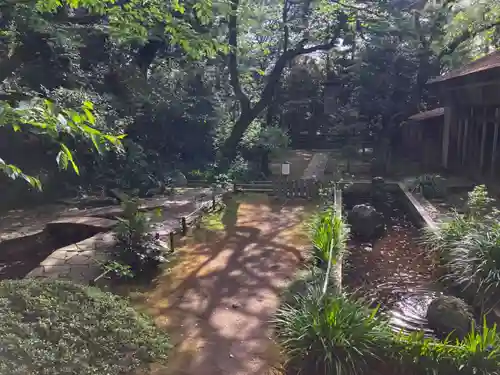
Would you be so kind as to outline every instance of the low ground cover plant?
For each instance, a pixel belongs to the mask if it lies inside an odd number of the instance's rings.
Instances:
[[[125,299],[92,287],[88,287],[64,281],[41,281],[33,279],[11,280],[0,282],[0,311],[2,318],[0,322],[0,374],[11,375],[60,375],[64,374],[81,375],[105,374],[110,375],[132,374],[136,371],[147,369],[150,362],[165,361],[170,347],[168,336],[157,328],[150,318],[135,311]]]

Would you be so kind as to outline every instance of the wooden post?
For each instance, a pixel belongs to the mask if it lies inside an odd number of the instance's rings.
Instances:
[[[448,166],[449,143],[450,141],[450,133],[452,117],[452,108],[448,106],[444,108],[444,125],[443,132],[442,155],[442,166],[447,169]]]
[[[169,234],[169,241],[170,249],[173,253],[174,249],[174,233],[172,230]]]
[[[215,210],[216,204],[216,197],[215,192],[213,192],[212,197],[212,209]]]
[[[182,234],[184,237],[187,233],[187,226],[186,219],[187,218],[183,217],[181,219],[181,226]]]
[[[482,129],[482,133],[480,151],[480,170],[481,174],[484,166],[484,155],[486,139],[487,127],[487,112],[486,108],[484,108],[483,115]]]
[[[457,158],[460,158],[461,154],[461,144],[462,140],[463,124],[463,120],[460,116],[457,120],[458,127],[457,140],[456,150],[457,154]]]
[[[462,165],[466,164],[465,163],[467,148],[468,133],[469,121],[469,114],[467,114],[467,116],[464,121],[464,132],[463,136],[462,155]]]
[[[493,140],[493,144],[491,160],[490,173],[491,177],[493,177],[495,172],[495,168],[496,156],[498,139],[499,131],[500,114],[500,110],[498,107],[495,111],[494,132]]]

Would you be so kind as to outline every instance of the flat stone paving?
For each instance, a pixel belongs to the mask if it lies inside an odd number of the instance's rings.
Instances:
[[[63,204],[50,204],[29,209],[13,210],[0,214],[0,242],[30,235],[35,234],[42,231],[48,223],[64,218],[77,217],[99,217],[112,218],[122,212],[121,206],[117,205],[94,208],[79,208],[73,207]],[[141,209],[145,210],[152,209],[159,207],[168,208],[163,211],[167,214],[170,209],[190,206],[194,207],[203,196],[207,197],[211,197],[211,190],[206,188],[185,188],[176,190],[176,194],[172,196],[166,196],[153,198],[141,199],[142,204]]]
[[[100,264],[108,259],[109,252],[113,250],[116,243],[111,229],[115,226],[116,220],[109,219],[118,215],[123,211],[118,205],[97,208],[79,209],[69,208],[65,205],[51,205],[30,210],[12,211],[0,218],[0,243],[9,240],[42,232],[46,228],[75,224],[88,226],[101,230],[102,232],[76,243],[55,250],[37,267],[28,273],[27,277],[69,279],[76,282],[87,283],[96,278],[102,271]],[[194,189],[184,189],[179,193],[173,196],[142,199],[140,209],[146,211],[161,208],[160,214],[155,216],[155,230],[161,229],[161,233],[165,235],[180,225],[180,218],[191,213],[202,204],[207,204],[212,198],[212,191],[208,188],[198,188]]]
[[[37,278],[48,278],[67,279],[75,282],[88,283],[97,277],[101,272],[100,263],[105,262],[110,252],[116,243],[112,232],[98,234],[79,242],[56,250],[48,257],[36,268],[29,273],[26,277]]]
[[[328,163],[329,158],[329,154],[326,152],[316,152],[313,156],[307,167],[304,172],[302,179],[314,179],[319,180],[323,179],[326,167]]]

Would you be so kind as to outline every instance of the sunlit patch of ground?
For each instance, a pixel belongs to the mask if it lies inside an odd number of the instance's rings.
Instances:
[[[223,375],[264,375],[271,372],[271,367],[278,367],[281,360],[279,349],[272,344],[269,321],[279,304],[279,295],[301,263],[309,242],[304,224],[315,206],[304,201],[276,201],[264,195],[242,196],[229,200],[223,213],[208,215],[202,222],[201,227],[184,239],[182,245],[176,249],[175,260],[147,291],[129,293],[137,307],[153,316],[158,324],[168,330],[175,346],[169,360],[168,368],[156,368],[151,371],[155,374]]]

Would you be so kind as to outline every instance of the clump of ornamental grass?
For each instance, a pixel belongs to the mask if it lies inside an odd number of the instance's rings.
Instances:
[[[333,263],[342,258],[345,251],[349,232],[348,228],[341,214],[332,208],[327,208],[316,215],[311,224],[311,238],[313,245],[313,255],[317,262],[326,265],[328,264],[328,260],[331,252],[331,258]]]
[[[445,278],[463,289],[472,289],[473,293],[486,299],[492,299],[498,296],[497,290],[500,286],[500,224],[495,224],[490,227],[477,230],[469,234],[455,245],[449,252],[449,260],[447,263],[448,273]]]
[[[320,286],[311,286],[306,293],[296,295],[293,301],[283,304],[279,309],[274,319],[278,342],[284,350],[290,367],[301,370],[303,374],[332,375],[348,375],[361,373],[375,362],[379,361],[384,350],[391,341],[391,332],[386,320],[381,316],[377,314],[377,309],[370,309],[361,301],[342,294],[323,293]]]

